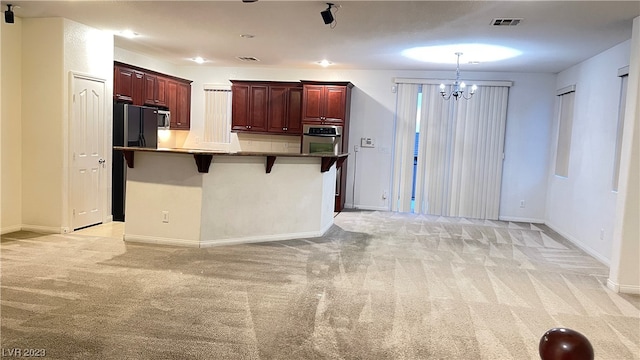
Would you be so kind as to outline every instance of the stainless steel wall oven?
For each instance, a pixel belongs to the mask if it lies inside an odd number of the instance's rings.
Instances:
[[[326,125],[304,124],[303,128],[302,145],[301,152],[306,154],[313,153],[325,153],[338,154],[342,152],[342,126],[332,125]]]

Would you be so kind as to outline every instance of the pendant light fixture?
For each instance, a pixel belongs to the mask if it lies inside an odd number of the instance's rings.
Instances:
[[[447,94],[446,90],[446,86],[444,84],[440,84],[440,93],[444,100],[448,100],[452,97],[456,100],[463,98],[469,100],[474,94],[477,89],[476,84],[472,85],[471,89],[468,93],[465,93],[466,89],[466,84],[460,81],[460,71],[459,66],[460,56],[463,54],[460,52],[456,52],[455,54],[457,57],[456,74],[456,78],[451,88],[451,92]]]

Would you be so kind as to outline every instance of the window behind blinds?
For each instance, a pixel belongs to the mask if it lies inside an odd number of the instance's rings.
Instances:
[[[572,126],[574,110],[575,86],[570,86],[560,90],[557,93],[560,104],[559,105],[559,125],[556,154],[555,174],[564,177],[568,177],[570,154],[572,131]]]
[[[226,144],[230,144],[231,126],[231,89],[228,87],[209,87],[205,86],[205,105],[204,128],[204,142]]]

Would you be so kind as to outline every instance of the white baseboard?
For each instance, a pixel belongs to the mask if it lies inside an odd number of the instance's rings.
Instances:
[[[19,231],[22,229],[21,225],[14,225],[6,227],[0,229],[0,235],[4,235],[5,234]]]
[[[21,226],[21,230],[27,231],[31,231],[35,232],[44,233],[63,234],[69,232],[68,228],[60,227],[54,227],[35,225],[24,225],[24,224]]]
[[[545,224],[550,228],[568,240],[576,246],[590,255],[595,258],[606,266],[610,267],[610,260],[606,258],[590,247],[581,242],[572,236],[561,231],[553,224],[546,222]]]
[[[607,279],[607,287],[613,291],[617,293],[640,295],[640,286],[636,285],[622,285],[615,282],[610,279]]]
[[[207,247],[264,242],[320,237],[333,225],[333,221],[319,231],[304,232],[272,235],[254,236],[240,237],[236,238],[201,240],[193,240],[169,238],[156,237],[128,234],[122,235],[125,242],[167,245],[189,247],[198,247],[200,248]]]
[[[155,244],[166,245],[172,245],[186,247],[200,247],[200,242],[196,240],[178,239],[173,238],[151,237],[153,236],[138,235],[124,234],[122,239],[126,242]]]
[[[390,209],[389,208],[384,206],[380,207],[363,205],[356,205],[355,207],[351,207],[351,209],[357,210],[361,210],[380,211],[390,211]]]
[[[545,223],[544,219],[529,218],[521,217],[503,216],[499,216],[499,220],[503,221],[518,222],[522,222],[538,224],[543,224]]]

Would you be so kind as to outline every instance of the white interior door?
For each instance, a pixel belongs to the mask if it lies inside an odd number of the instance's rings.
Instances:
[[[73,75],[73,104],[71,124],[71,149],[72,153],[71,198],[73,212],[72,227],[76,229],[103,222],[103,197],[101,193],[103,174],[105,167],[104,145],[105,89],[104,82]]]

